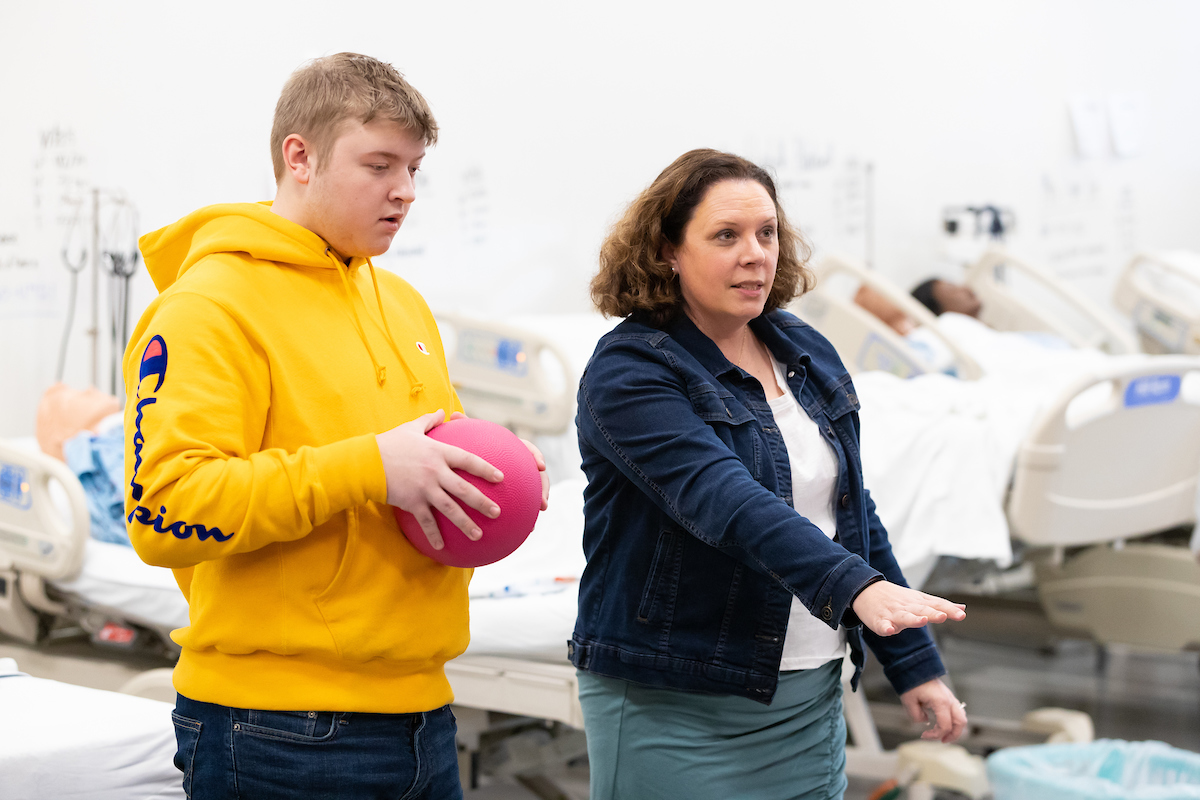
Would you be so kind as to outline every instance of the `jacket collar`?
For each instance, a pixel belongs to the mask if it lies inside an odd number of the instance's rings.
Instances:
[[[686,350],[712,375],[716,377],[739,368],[726,358],[717,345],[701,331],[686,314],[681,313],[676,319],[664,326],[663,330]],[[779,329],[774,311],[760,316],[749,322],[752,331],[767,347],[776,360],[788,367],[807,366],[812,359],[805,350]]]

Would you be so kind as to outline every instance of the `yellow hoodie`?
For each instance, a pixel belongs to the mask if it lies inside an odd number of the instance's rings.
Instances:
[[[176,690],[193,700],[268,710],[322,710],[396,713],[432,710],[453,699],[442,665],[465,650],[468,641],[467,588],[471,571],[445,567],[419,554],[400,532],[386,500],[386,480],[374,435],[441,407],[448,414],[462,409],[449,381],[441,341],[430,310],[412,286],[388,272],[377,275],[368,260],[354,259],[347,268],[316,234],[273,213],[266,203],[209,206],[141,239],[140,247],[159,294],[142,316],[125,355],[126,510],[133,547],[146,562],[171,568],[189,604],[189,626],[172,633],[183,651],[173,677]]]

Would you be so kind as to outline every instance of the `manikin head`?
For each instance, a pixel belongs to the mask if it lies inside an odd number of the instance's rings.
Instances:
[[[976,318],[982,309],[981,303],[970,287],[931,277],[912,290],[912,295],[936,315],[948,312],[958,313]]]

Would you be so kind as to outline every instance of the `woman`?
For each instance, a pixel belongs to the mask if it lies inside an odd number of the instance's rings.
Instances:
[[[907,588],[863,482],[859,457],[857,402],[849,376],[829,342],[780,307],[810,286],[806,246],[788,225],[769,174],[742,158],[710,150],[694,150],[678,158],[634,202],[603,244],[591,295],[602,313],[628,318],[601,340],[580,382],[578,424],[587,487],[584,544],[588,562],[580,587],[579,613],[570,651],[579,671],[594,798],[840,798],[845,787],[840,674],[847,644],[859,679],[866,640],[914,719],[935,719],[927,738],[956,740],[967,721],[962,707],[939,678],[945,671],[924,624],[965,617],[963,607]]]

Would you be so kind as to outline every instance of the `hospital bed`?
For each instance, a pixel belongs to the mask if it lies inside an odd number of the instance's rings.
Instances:
[[[173,763],[176,746],[171,714],[172,706],[162,702],[32,677],[20,672],[14,659],[0,659],[0,704],[6,724],[0,727],[0,800],[29,800],[33,798],[87,798],[91,800],[171,800],[184,798],[180,775]]]
[[[981,302],[980,321],[996,330],[1048,334],[1058,337],[1074,347],[1090,347],[1115,355],[1139,352],[1138,344],[1132,333],[1098,305],[1058,278],[1001,248],[991,247],[967,269],[963,281]]]
[[[817,279],[816,287],[793,302],[789,309],[816,328],[837,345],[844,362],[851,372],[882,371],[906,378],[932,371],[942,371],[968,380],[978,378],[983,371],[972,357],[938,330],[937,317],[920,303],[875,272],[866,269],[849,259],[835,255],[827,255],[813,266]],[[903,336],[854,300],[856,291],[863,286],[870,288],[902,311],[916,327],[913,333]]]
[[[1200,648],[1200,564],[1188,548],[1145,539],[1165,531],[1194,526],[1200,459],[1200,358],[1181,356],[1142,356],[1138,357],[1083,359],[1072,378],[1053,383],[1015,445],[1005,493],[998,496],[1012,539],[1024,546],[1035,571],[1039,600],[1049,620],[1057,627],[1104,642],[1171,650]],[[879,328],[869,320],[855,328],[862,316],[837,297],[839,311],[833,317],[821,303],[806,298],[796,305],[799,313],[830,339],[843,358],[857,367],[858,396],[864,405],[864,438],[871,434],[868,404],[918,387],[920,380],[881,384],[863,371],[871,365],[860,356]],[[922,396],[927,402],[966,387],[946,384],[944,376],[930,376],[938,390]],[[978,395],[1000,392],[1005,376],[988,376],[977,381]],[[836,261],[831,269],[853,272],[854,268]],[[868,442],[864,441],[864,471],[869,467]],[[871,385],[882,386],[873,398]]]
[[[936,370],[971,381],[986,371],[967,347],[947,334],[938,317],[910,295],[879,274],[839,255],[827,255],[814,265],[818,286],[794,302],[791,309],[836,343],[851,373],[879,370],[906,378]],[[1139,352],[1133,335],[1092,302],[1056,278],[998,248],[992,248],[967,269],[964,281],[982,302],[979,321],[995,330],[1049,336],[1069,347],[1092,348],[1115,355]],[[865,286],[903,313],[916,329],[903,336],[856,301],[855,291]]]
[[[169,637],[170,631],[187,624],[187,606],[169,570],[147,567],[129,547],[90,539],[87,507],[83,487],[65,464],[40,452],[34,439],[0,441],[0,632],[31,645],[67,628],[84,631],[98,645],[122,648],[150,648],[172,658],[179,651]]]
[[[1177,353],[1200,354],[1200,255],[1188,252],[1138,253],[1127,264],[1115,284],[1113,299],[1115,306],[1131,318],[1144,351],[1148,353]]]

